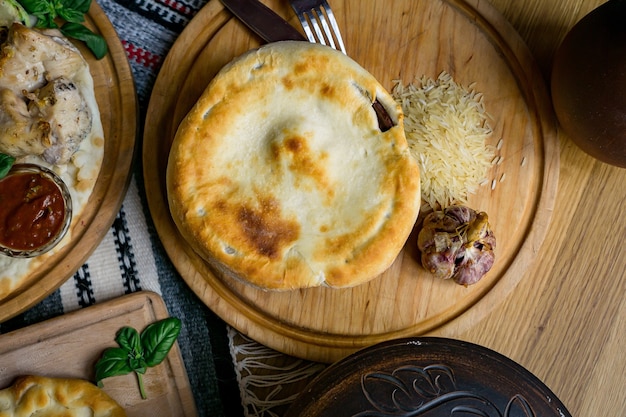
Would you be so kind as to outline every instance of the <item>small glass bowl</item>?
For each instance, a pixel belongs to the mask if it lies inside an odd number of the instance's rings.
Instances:
[[[22,163],[24,164],[15,164],[4,178],[0,179],[0,188],[3,181],[13,175],[24,174],[38,174],[47,179],[51,180],[59,189],[63,198],[65,210],[63,223],[56,235],[41,246],[27,249],[18,249],[7,246],[0,242],[0,254],[15,258],[30,258],[38,256],[51,250],[61,241],[68,231],[71,223],[72,215],[72,203],[71,196],[66,184],[58,175],[48,168],[34,164]],[[5,221],[1,218],[0,221]]]

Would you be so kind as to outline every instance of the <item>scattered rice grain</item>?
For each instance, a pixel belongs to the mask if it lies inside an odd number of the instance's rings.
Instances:
[[[472,83],[469,90],[456,83],[449,74],[443,71],[435,81],[424,76],[419,80],[420,85],[409,84],[405,86],[398,80],[391,93],[401,106],[405,116],[404,121],[405,131],[411,152],[420,167],[422,198],[428,207],[435,209],[444,208],[456,203],[466,204],[468,194],[473,193],[485,177],[493,162],[495,152],[494,147],[487,144],[487,140],[493,132],[487,120],[489,116],[484,107],[482,94],[474,91]]]

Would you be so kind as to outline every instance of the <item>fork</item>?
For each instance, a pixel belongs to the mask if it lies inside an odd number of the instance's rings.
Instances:
[[[306,35],[309,41],[315,43],[319,43],[330,46],[335,49],[339,49],[346,55],[346,51],[337,22],[331,9],[326,0],[290,0],[291,6],[298,17]]]

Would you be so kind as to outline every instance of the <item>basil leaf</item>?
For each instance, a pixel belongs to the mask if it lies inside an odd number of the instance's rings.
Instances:
[[[127,374],[134,371],[138,381],[141,397],[145,399],[146,394],[142,375],[146,373],[148,367],[156,366],[163,361],[179,335],[181,328],[181,322],[178,318],[170,317],[148,325],[140,335],[133,327],[122,327],[118,332],[115,339],[120,347],[106,349],[101,358],[95,365],[96,377],[96,383],[99,387],[103,386],[101,380],[108,377]]]
[[[54,12],[54,6],[50,2],[43,0],[20,0],[19,2],[28,13],[32,14],[37,16],[52,12]]]
[[[88,13],[91,4],[91,0],[65,0],[64,3],[64,8],[74,10],[82,13],[83,15]]]
[[[145,360],[144,360],[142,356],[136,357],[131,357],[129,354],[128,361],[129,365],[132,369],[133,371],[138,373],[143,374],[145,373],[147,369],[147,365]]]
[[[97,59],[103,58],[108,52],[108,48],[105,39],[101,36],[94,33],[82,24],[71,22],[66,22],[61,28],[61,32],[68,37],[83,41],[92,52]]]
[[[37,28],[41,28],[45,29],[47,28],[54,29],[58,28],[58,26],[54,20],[53,16],[49,14],[35,14],[33,15],[37,17],[37,20],[35,26]]]
[[[9,155],[4,154],[0,152],[0,179],[5,177],[8,173],[13,165],[15,161],[15,158]]]
[[[95,377],[97,384],[103,379],[109,377],[123,375],[127,374],[133,371],[128,362],[128,352],[122,348],[116,347],[114,348],[109,348],[104,351],[101,358],[97,362],[95,366]]]
[[[178,318],[170,317],[148,325],[141,334],[141,342],[144,349],[144,357],[147,365],[151,367],[159,364],[165,359],[169,351],[175,342],[181,330],[181,322]]]
[[[56,28],[58,27],[54,20],[57,16],[57,8],[63,6],[55,4],[54,0],[50,1],[44,0],[20,0],[20,2],[26,11],[37,18],[35,25],[38,28]]]
[[[135,328],[129,327],[123,327],[117,334],[116,339],[115,339],[120,346],[128,352],[129,356],[142,355],[143,353],[139,334]]]
[[[70,22],[79,23],[84,22],[84,13],[80,11],[71,9],[64,8],[66,9],[61,9],[56,12],[58,12],[58,16],[65,20],[65,21]]]

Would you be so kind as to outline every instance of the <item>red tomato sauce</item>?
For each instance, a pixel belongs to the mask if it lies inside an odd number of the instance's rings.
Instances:
[[[56,237],[63,225],[66,214],[65,204],[62,193],[56,184],[50,179],[40,174],[34,173],[19,173],[5,177],[0,182],[0,244],[15,250],[30,250],[42,247]]]

